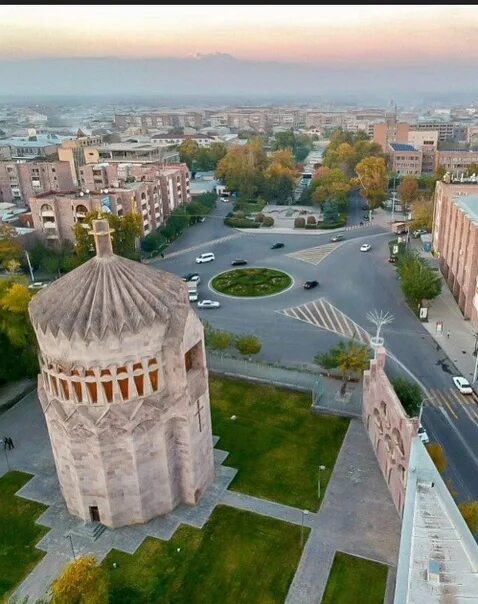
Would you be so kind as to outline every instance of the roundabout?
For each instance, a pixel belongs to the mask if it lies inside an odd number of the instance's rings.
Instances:
[[[280,270],[261,267],[256,267],[252,268],[247,268],[230,270],[219,274],[212,278],[210,282],[210,287],[216,292],[223,295],[240,298],[258,298],[276,295],[289,289],[293,284],[293,278],[288,274]]]

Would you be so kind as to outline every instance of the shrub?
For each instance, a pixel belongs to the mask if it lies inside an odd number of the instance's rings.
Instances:
[[[252,221],[252,220],[244,218],[237,218],[232,217],[232,218],[224,218],[224,224],[231,227],[242,228],[260,228],[260,223]]]
[[[236,218],[245,218],[245,212],[241,210],[238,210],[233,212],[233,216]]]
[[[305,219],[300,217],[296,217],[294,221],[294,228],[304,228],[305,226]]]
[[[252,335],[243,335],[245,336],[238,337],[235,342],[235,346],[240,353],[245,356],[249,356],[260,353],[261,347],[261,343],[259,339]]]
[[[318,228],[317,225],[318,224],[306,224],[305,227],[305,229],[312,229],[314,230]]]
[[[316,225],[317,223],[316,217],[313,215],[311,215],[307,217],[307,225]]]
[[[263,213],[259,212],[260,213],[257,213],[255,217],[255,221],[261,223],[263,222],[265,217]]]
[[[273,226],[274,222],[274,220],[272,217],[268,216],[265,216],[263,222],[263,226],[268,227],[269,227]]]

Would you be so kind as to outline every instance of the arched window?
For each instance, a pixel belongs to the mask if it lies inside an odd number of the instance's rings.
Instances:
[[[401,455],[403,456],[405,452],[404,451],[404,447],[403,440],[397,428],[392,429],[392,436],[394,443],[398,449]]]
[[[42,215],[45,212],[52,212],[53,210],[52,206],[49,204],[43,204],[41,207],[40,211]]]

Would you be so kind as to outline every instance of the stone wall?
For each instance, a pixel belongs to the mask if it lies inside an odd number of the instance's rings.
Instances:
[[[370,439],[380,467],[399,515],[402,516],[404,504],[410,453],[412,438],[418,434],[419,418],[409,418],[405,412],[384,370],[386,355],[385,349],[379,347],[375,360],[370,361],[370,369],[364,372],[362,419]]]

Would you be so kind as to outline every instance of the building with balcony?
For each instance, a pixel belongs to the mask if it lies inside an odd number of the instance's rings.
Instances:
[[[174,163],[179,161],[179,154],[176,149],[176,145],[163,145],[148,143],[134,143],[123,142],[115,143],[105,144],[98,148],[99,157],[99,161],[116,162],[123,162],[150,163],[154,162],[169,163]]]
[[[180,504],[196,505],[214,478],[213,448],[207,370],[203,326],[189,303],[187,285],[175,276],[113,254],[109,226],[107,220],[95,220],[92,225],[97,255],[38,293],[30,303],[29,312],[39,345],[40,373],[38,377],[38,393],[47,426],[60,487],[69,512],[85,521],[99,522],[111,528],[141,523],[171,511]]]
[[[459,307],[465,318],[470,320],[475,330],[478,330],[478,184],[468,183],[447,183],[439,181],[436,183],[432,238],[433,251],[438,258],[441,271]]]
[[[0,140],[0,159],[9,160],[45,160],[58,159],[57,149],[67,137],[54,134],[36,134],[31,136],[21,137],[14,137]]]
[[[30,197],[50,191],[72,191],[75,187],[71,173],[69,163],[61,161],[41,162],[37,161],[29,162],[5,162],[0,162],[0,201],[9,202],[28,207]]]
[[[437,170],[439,166],[444,168],[453,175],[460,176],[467,171],[470,166],[478,164],[478,151],[472,151],[461,148],[457,145],[455,149],[439,149],[435,155],[435,170]]]

